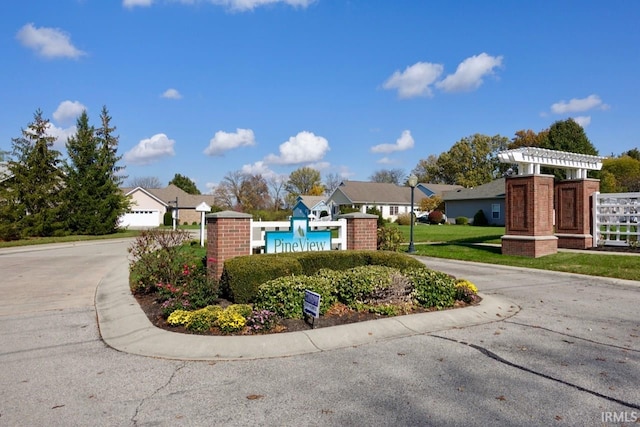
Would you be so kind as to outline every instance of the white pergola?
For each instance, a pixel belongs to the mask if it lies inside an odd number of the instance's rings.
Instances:
[[[567,179],[587,179],[587,170],[600,170],[602,167],[602,161],[605,157],[559,151],[534,147],[524,147],[515,149],[503,151],[498,153],[499,160],[503,163],[518,164],[518,175],[540,174],[540,166],[547,166],[565,169]]]

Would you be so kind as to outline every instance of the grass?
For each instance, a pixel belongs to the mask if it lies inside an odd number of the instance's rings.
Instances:
[[[12,241],[0,241],[0,248],[17,247],[35,245],[57,243],[64,243],[84,241],[129,238],[138,236],[141,231],[133,230],[127,230],[112,234],[100,236],[75,235],[56,237],[36,237]]]
[[[608,277],[632,280],[638,280],[640,276],[640,256],[612,255],[608,254],[564,252],[537,258],[502,255],[500,246],[482,245],[477,243],[487,243],[500,244],[500,238],[505,232],[504,227],[479,227],[450,225],[436,226],[425,226],[421,225],[414,227],[415,254],[417,255],[501,265],[575,273],[595,276]],[[409,226],[400,226],[406,241],[409,241]]]

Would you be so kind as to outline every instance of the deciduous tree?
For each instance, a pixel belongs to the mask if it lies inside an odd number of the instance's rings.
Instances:
[[[401,169],[382,169],[374,172],[369,178],[371,182],[382,183],[389,183],[399,185],[405,176],[405,172]]]
[[[149,189],[162,188],[163,186],[159,178],[151,176],[144,176],[142,177],[134,177],[130,178],[127,182],[127,186],[133,188],[140,187],[145,189]]]

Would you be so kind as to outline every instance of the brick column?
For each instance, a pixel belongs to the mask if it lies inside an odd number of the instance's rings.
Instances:
[[[506,220],[505,224],[506,235],[502,236],[502,253],[508,255],[516,255],[530,257],[536,257],[557,253],[558,239],[554,236],[553,223],[554,177],[549,175],[522,175],[507,177],[506,182],[506,199],[505,208]]]
[[[585,249],[593,247],[593,236],[591,233],[592,217],[591,197],[595,192],[599,191],[600,184],[599,180],[591,179],[577,179],[575,180],[567,180],[557,183],[555,188],[556,212],[556,235],[558,238],[558,247],[562,248],[579,249]]]
[[[347,221],[347,250],[377,250],[377,224],[378,216],[369,214],[357,213],[351,213],[342,215],[337,218],[345,218]]]
[[[250,255],[251,239],[250,230],[251,215],[232,211],[225,211],[205,215],[207,230],[207,255],[208,275],[218,281],[222,274],[225,260],[238,256]]]

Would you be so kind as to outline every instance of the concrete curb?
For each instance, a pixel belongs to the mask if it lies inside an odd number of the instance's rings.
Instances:
[[[155,327],[149,320],[128,288],[128,265],[124,263],[104,277],[96,289],[95,303],[100,334],[107,345],[119,351],[149,357],[184,360],[245,360],[284,357],[332,350],[371,343],[378,341],[434,332],[438,331],[499,321],[515,315],[520,309],[516,304],[502,297],[491,295],[482,295],[483,301],[477,306],[434,312],[402,316],[306,331],[252,336],[205,336],[174,333]]]

